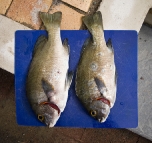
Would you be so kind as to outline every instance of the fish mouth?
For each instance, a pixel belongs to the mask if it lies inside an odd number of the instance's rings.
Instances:
[[[94,99],[96,100],[100,100],[104,103],[108,105],[110,108],[110,101],[104,97],[98,97]]]
[[[106,121],[106,118],[102,117],[103,118],[97,120],[101,123],[102,123]]]
[[[43,102],[42,102],[38,105],[46,105],[47,104],[54,109],[58,111],[58,116],[60,114],[60,110],[58,106],[55,104],[51,102],[45,101]]]
[[[55,124],[51,123],[49,124],[49,128],[54,127],[54,125]]]

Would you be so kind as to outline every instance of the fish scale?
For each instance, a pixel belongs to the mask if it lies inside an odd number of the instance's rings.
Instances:
[[[85,42],[83,50],[78,66],[76,76],[76,93],[81,102],[92,116],[98,120],[100,122],[105,122],[110,112],[110,110],[113,106],[115,102],[116,98],[116,75],[114,59],[114,52],[112,48],[111,42],[110,38],[107,43],[105,42],[103,29],[102,22],[102,17],[100,12],[96,12],[96,13],[91,15],[85,16],[83,17],[83,21],[92,35],[92,37]]]
[[[50,127],[52,127],[55,125],[64,109],[65,108],[68,96],[68,92],[70,85],[72,81],[73,74],[72,73],[68,73],[69,63],[69,47],[67,39],[64,40],[63,45],[62,43],[60,35],[60,25],[62,16],[62,12],[57,12],[53,14],[49,14],[44,12],[40,12],[40,17],[43,22],[45,27],[46,27],[48,34],[48,39],[45,38],[47,37],[41,36],[39,37],[34,49],[33,56],[29,70],[27,79],[26,88],[27,96],[32,108],[34,111],[38,119],[42,122],[43,122]]]

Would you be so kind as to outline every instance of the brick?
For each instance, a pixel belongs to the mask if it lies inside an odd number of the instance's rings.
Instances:
[[[89,8],[92,1],[93,0],[61,0],[77,8],[86,12],[87,12]]]
[[[83,15],[79,13],[71,8],[63,4],[59,4],[59,5],[54,6],[50,12],[51,13],[53,13],[57,11],[61,11],[62,13],[61,29],[62,30],[79,30],[81,26],[82,22],[81,18],[82,18]]]
[[[40,25],[41,25],[41,21],[39,17],[39,11],[48,12],[49,9],[52,3],[52,0],[27,0],[29,1],[25,0],[13,0],[13,1],[7,14],[7,16],[16,21],[27,25],[29,27],[35,29],[39,29]]]
[[[18,23],[4,16],[0,15],[0,68],[2,68],[12,73],[14,73],[14,48],[15,42],[14,44],[15,39],[14,38],[14,34],[16,30],[29,30],[29,28],[25,27],[25,26]]]
[[[4,14],[3,15],[7,12],[6,11],[11,3],[12,0],[0,0],[0,14]]]

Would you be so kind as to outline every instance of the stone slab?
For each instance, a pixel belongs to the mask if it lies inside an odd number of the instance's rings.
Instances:
[[[98,11],[101,11],[103,19],[103,24],[104,30],[112,30],[110,29],[117,30],[135,30],[138,32],[139,32],[143,22],[149,10],[152,6],[152,0],[126,0],[128,1],[124,0],[102,0],[102,1],[98,9]]]
[[[4,14],[3,15],[7,12],[6,11],[10,5],[12,1],[13,0],[0,0],[0,14]]]
[[[18,23],[4,16],[0,15],[0,32],[1,30],[0,35],[0,67],[12,73],[14,73],[14,53],[15,37],[14,35],[16,30],[29,30],[29,28],[25,27],[25,26]]]
[[[61,0],[77,8],[86,12],[88,12],[88,10],[92,1],[93,0]]]

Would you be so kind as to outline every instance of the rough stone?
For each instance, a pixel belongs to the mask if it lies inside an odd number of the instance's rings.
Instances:
[[[6,11],[10,5],[12,1],[13,0],[0,0],[0,14],[4,14],[3,15],[7,12]]]
[[[93,0],[62,0],[65,2],[77,8],[86,12],[87,12],[89,8],[92,1]]]
[[[25,26],[18,23],[4,16],[0,15],[0,67],[12,73],[14,73],[14,52],[15,38],[14,34],[15,36],[15,31],[18,30],[29,30],[29,28],[25,27]]]
[[[40,25],[41,25],[41,21],[39,17],[39,11],[45,12],[49,12],[48,11],[52,3],[52,0],[27,0],[29,1],[25,0],[14,0],[11,5],[9,10],[7,14],[7,16],[16,21],[24,24],[31,28],[35,29],[39,29]]]

